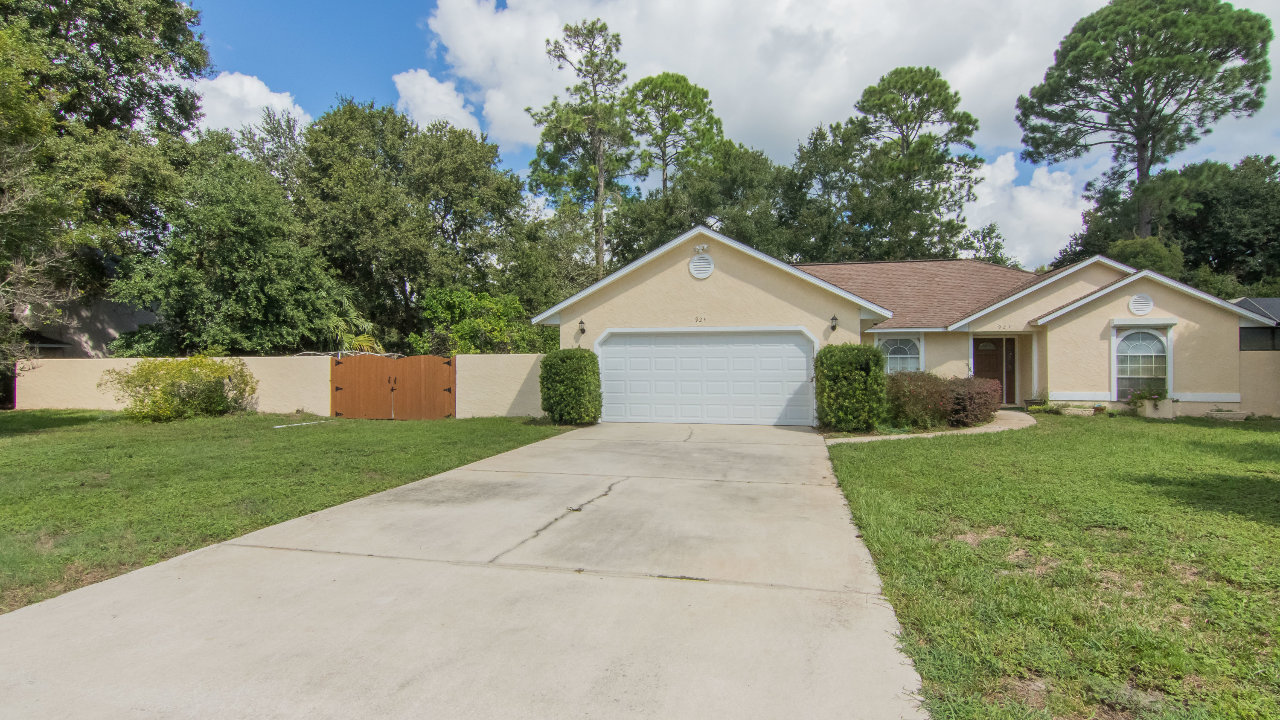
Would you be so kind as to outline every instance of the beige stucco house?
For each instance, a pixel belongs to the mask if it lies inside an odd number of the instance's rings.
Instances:
[[[590,348],[600,356],[605,421],[694,422],[811,425],[816,419],[812,378],[814,353],[828,343],[876,343],[887,353],[890,371],[925,370],[943,376],[981,376],[1000,380],[1008,405],[1023,405],[1033,399],[1073,403],[1121,403],[1139,389],[1165,388],[1180,415],[1195,415],[1219,408],[1280,416],[1280,352],[1241,351],[1241,328],[1275,328],[1274,318],[1219,299],[1151,271],[1140,271],[1100,256],[1049,273],[1037,274],[973,260],[953,260],[790,265],[701,226],[675,239],[534,318],[535,323],[560,325],[561,346]]]

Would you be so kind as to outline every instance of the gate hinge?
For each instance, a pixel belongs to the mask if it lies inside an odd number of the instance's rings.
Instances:
[[[339,391],[343,390],[343,387],[339,386],[335,386],[335,391]]]
[[[443,391],[452,393],[452,388],[450,387],[448,387],[443,389],[445,390]]]
[[[343,413],[341,412],[335,412],[334,415],[337,416],[343,416]]]
[[[336,365],[334,366],[343,364],[343,361],[335,359],[334,364]]]
[[[443,364],[447,366],[452,366],[452,358],[446,360]]]

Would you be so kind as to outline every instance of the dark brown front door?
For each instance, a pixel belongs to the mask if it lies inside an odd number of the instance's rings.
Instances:
[[[1016,404],[1016,384],[1015,379],[1016,357],[1015,352],[1016,338],[975,338],[973,342],[974,374],[977,377],[993,379],[1001,383],[1004,404]]]

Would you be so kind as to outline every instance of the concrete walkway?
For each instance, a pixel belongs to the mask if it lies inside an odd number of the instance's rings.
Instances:
[[[998,410],[992,422],[981,426],[948,430],[935,432],[889,435],[877,435],[827,439],[826,444],[860,443],[890,440],[937,437],[947,435],[958,435],[992,433],[1020,429],[1033,426],[1038,423],[1033,416],[1024,412],[1004,410]]]
[[[601,425],[569,433],[440,475],[266,529],[0,616],[0,717],[7,718],[736,718],[922,718],[913,697],[920,679],[895,646],[896,620],[834,480],[823,439],[809,429],[691,425]]]

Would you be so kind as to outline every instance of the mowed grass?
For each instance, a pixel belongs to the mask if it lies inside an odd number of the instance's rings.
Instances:
[[[248,415],[157,424],[134,422],[118,414],[89,411],[13,411],[0,413],[0,613],[266,526],[422,478],[558,434],[562,429],[525,419],[503,418],[427,421],[374,421],[326,419],[306,416]],[[321,424],[275,429],[274,425],[323,420]]]
[[[923,677],[926,706],[935,720],[958,718],[1280,718],[1280,421],[1225,423],[1188,419],[1166,422],[1130,418],[1038,416],[1038,427],[1006,433],[832,446],[831,454],[839,480],[903,627],[902,644]]]

